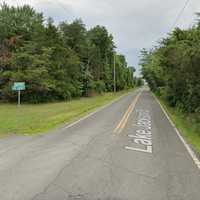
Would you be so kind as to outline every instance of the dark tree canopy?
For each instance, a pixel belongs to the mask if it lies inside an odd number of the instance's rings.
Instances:
[[[167,38],[163,39],[157,47],[149,51],[143,50],[141,53],[141,59],[142,73],[144,77],[148,83],[151,89],[159,94],[168,101],[171,106],[175,107],[184,112],[189,113],[195,113],[199,118],[200,114],[200,24],[198,23],[191,28],[187,30],[183,30],[176,28]]]
[[[14,82],[26,82],[26,90],[23,94],[23,100],[32,103],[60,100],[66,100],[74,97],[87,96],[96,93],[108,92],[113,90],[113,59],[115,54],[116,62],[116,74],[117,90],[121,90],[127,88],[134,87],[135,81],[133,76],[134,70],[128,66],[124,56],[115,53],[115,45],[112,36],[104,26],[97,26],[87,30],[85,25],[81,19],[77,19],[71,23],[65,21],[56,26],[51,18],[45,20],[42,13],[38,13],[34,9],[27,5],[20,7],[13,7],[3,4],[0,8],[0,96],[0,100],[7,101],[12,101],[16,100],[16,92],[10,90]]]

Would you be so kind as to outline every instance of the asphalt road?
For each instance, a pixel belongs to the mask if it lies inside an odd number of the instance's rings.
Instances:
[[[46,135],[37,137],[12,137],[0,140],[0,200],[200,200],[200,171],[178,136],[173,127],[168,120],[157,102],[149,91],[145,89],[142,89],[131,93],[105,108],[74,125],[70,127],[66,127]]]

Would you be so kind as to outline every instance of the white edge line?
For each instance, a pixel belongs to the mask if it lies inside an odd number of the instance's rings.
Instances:
[[[61,128],[61,130],[70,128],[71,127],[72,127],[82,121],[92,116],[102,110],[106,108],[107,107],[108,107],[122,99],[123,97],[127,96],[132,92],[129,92],[121,96],[107,104],[100,107],[96,110],[94,112],[90,113],[83,117],[79,119],[74,122],[70,123],[70,124],[65,126]],[[133,92],[135,92],[134,90]]]
[[[177,134],[179,138],[182,142],[187,150],[189,154],[192,158],[195,164],[197,165],[198,169],[200,169],[200,162],[193,150],[192,150],[185,140],[180,133],[176,127],[174,123],[170,118],[168,114],[162,105],[154,94],[152,93],[154,97],[160,106],[165,115],[174,129]]]

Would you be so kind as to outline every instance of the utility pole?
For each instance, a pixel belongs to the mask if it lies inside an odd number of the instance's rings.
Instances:
[[[116,91],[116,62],[115,58],[116,60],[115,56],[115,52],[114,51],[113,58],[113,66],[114,64],[113,69],[113,88],[115,94]]]

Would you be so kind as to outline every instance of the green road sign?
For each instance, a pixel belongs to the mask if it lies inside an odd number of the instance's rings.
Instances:
[[[25,82],[15,82],[12,88],[13,91],[16,91],[25,90]]]

